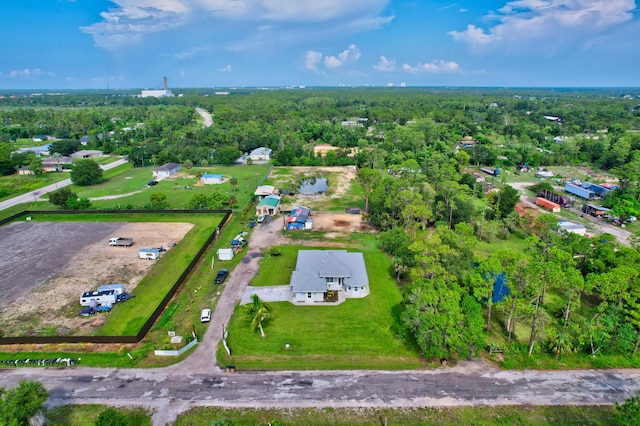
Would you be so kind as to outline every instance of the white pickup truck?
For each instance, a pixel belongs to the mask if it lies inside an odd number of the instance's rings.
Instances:
[[[109,246],[123,246],[127,247],[133,245],[133,238],[118,237],[114,237],[109,240]]]

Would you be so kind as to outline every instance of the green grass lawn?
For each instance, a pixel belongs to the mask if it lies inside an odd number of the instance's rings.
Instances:
[[[63,405],[46,411],[46,416],[50,426],[91,426],[95,425],[100,413],[109,407],[104,405],[92,404],[84,405]],[[151,413],[142,408],[128,407],[120,407],[116,409],[126,416],[126,426],[151,426]]]
[[[475,250],[478,255],[484,258],[497,251],[504,250],[523,252],[527,246],[526,240],[525,240],[514,234],[511,234],[504,240],[496,238],[490,242],[478,240]]]
[[[161,180],[158,184],[148,188],[147,183],[153,179],[152,172],[155,167],[135,168],[130,167],[123,171],[118,167],[120,173],[116,173],[112,176],[105,172],[106,182],[88,187],[71,186],[73,190],[81,197],[92,198],[115,195],[125,195],[114,199],[100,200],[91,201],[93,206],[100,209],[119,208],[126,206],[135,206],[140,207],[149,204],[151,194],[156,193],[165,194],[170,208],[179,209],[186,208],[189,199],[198,194],[210,194],[214,191],[237,196],[237,206],[242,207],[252,199],[257,184],[264,176],[268,169],[266,165],[236,165],[232,166],[222,166],[208,167],[206,172],[223,174],[226,178],[235,177],[238,181],[238,187],[236,192],[229,181],[219,185],[213,185],[195,186],[199,179],[194,174],[199,170],[205,173],[205,169],[191,169],[191,175],[182,174]]]
[[[354,182],[349,186],[346,193],[337,198],[331,198],[336,189],[336,183],[341,172],[317,171],[319,172],[307,171],[304,175],[301,171],[293,170],[288,167],[274,167],[264,184],[274,185],[277,189],[296,190],[301,181],[306,178],[315,177],[323,177],[327,178],[328,188],[326,192],[327,197],[315,199],[311,197],[304,199],[304,205],[309,207],[316,212],[344,212],[346,207],[357,207],[364,208],[364,194],[361,185]],[[291,204],[290,197],[284,196],[282,200],[283,207]]]
[[[251,281],[250,285],[255,286],[288,285],[290,281],[292,271],[294,270],[296,263],[298,250],[304,248],[299,246],[278,246],[277,250],[282,254],[278,256],[269,256],[266,252],[264,257],[260,263],[260,269],[258,273]]]
[[[256,425],[279,424],[290,426],[338,426],[343,425],[356,426],[383,425],[387,424],[396,426],[411,425],[484,425],[488,426],[499,425],[554,425],[615,426],[619,424],[614,417],[615,407],[610,406],[509,406],[453,407],[387,408],[301,408],[284,410],[261,408],[228,409],[219,407],[203,407],[193,408],[178,416],[175,426],[190,426],[211,425],[223,419],[235,425]]]
[[[371,295],[361,299],[347,299],[343,304],[336,306],[295,306],[288,302],[273,303],[273,319],[265,327],[267,336],[263,338],[251,329],[247,320],[243,317],[241,307],[237,307],[229,326],[229,344],[233,355],[229,358],[223,348],[218,351],[219,364],[231,364],[240,369],[404,369],[419,368],[420,360],[416,350],[402,342],[398,316],[402,299],[400,291],[390,276],[390,262],[382,252],[372,250],[364,253],[370,284]],[[290,345],[290,349],[285,349],[286,344]]]
[[[69,173],[61,172],[59,173],[46,173],[35,176],[31,175],[10,175],[0,177],[0,202],[26,193],[60,181],[69,178]]]

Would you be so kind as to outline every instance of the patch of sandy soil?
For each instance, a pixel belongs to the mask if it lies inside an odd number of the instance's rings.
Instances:
[[[327,152],[332,151],[336,151],[340,149],[339,147],[334,146],[327,144],[321,144],[319,145],[315,145],[313,149],[314,149],[314,153],[317,157],[318,154],[325,156]],[[351,157],[355,156],[357,149],[358,148],[349,148],[350,154],[349,152],[348,156]]]
[[[333,232],[346,233],[358,231],[371,230],[371,229],[367,224],[362,221],[362,216],[359,214],[342,214],[320,213],[312,215],[313,223],[313,230],[318,231],[329,231]]]
[[[157,261],[138,259],[138,250],[142,248],[159,247],[168,248],[170,243],[179,242],[194,225],[187,223],[166,223],[150,222],[148,223],[127,223],[120,227],[116,236],[130,237],[134,239],[134,245],[130,247],[110,247],[105,239],[85,246],[62,267],[55,270],[54,275],[44,282],[38,283],[29,291],[7,306],[2,313],[2,327],[5,335],[15,335],[16,333],[33,332],[37,329],[55,327],[60,329],[60,334],[66,333],[81,334],[101,325],[105,318],[104,314],[82,319],[78,314],[82,307],[78,304],[82,292],[96,290],[99,285],[114,283],[123,283],[127,292],[131,292]],[[50,250],[55,250],[53,241]]]

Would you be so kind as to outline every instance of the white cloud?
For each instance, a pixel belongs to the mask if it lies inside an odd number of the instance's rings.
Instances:
[[[179,73],[180,76],[182,77],[186,77],[187,74],[186,73],[184,70],[180,70]]]
[[[26,68],[21,70],[14,70],[9,73],[9,78],[35,78],[43,76],[50,77],[55,77],[55,73],[48,71],[43,71],[38,68],[32,69]]]
[[[227,65],[219,70],[219,72],[231,72],[232,70],[232,66],[229,64],[227,64]]]
[[[334,69],[351,65],[357,61],[361,56],[361,52],[355,44],[350,44],[347,49],[336,55],[326,55],[321,52],[313,51],[309,50],[306,54],[305,65],[306,70],[318,71],[318,66],[322,63],[326,69]]]
[[[323,56],[322,52],[312,51],[311,50],[307,52],[305,62],[305,68],[309,70],[316,71],[318,66],[321,63]]]
[[[542,48],[546,41],[547,47],[565,43],[588,43],[588,39],[631,20],[636,7],[635,0],[515,0],[506,3],[505,6],[487,15],[485,20],[497,23],[484,29],[470,23],[464,31],[451,31],[447,33],[456,41],[465,43],[476,49],[494,45],[516,49],[536,43]]]
[[[389,60],[384,56],[380,56],[380,59],[378,63],[372,67],[376,70],[384,72],[392,72],[396,70],[396,61],[394,60]]]
[[[304,24],[322,24],[324,28],[337,27],[350,27],[356,30],[377,29],[394,18],[379,16],[392,0],[350,0],[346,3],[342,0],[112,0],[115,6],[101,13],[102,21],[81,28],[82,31],[93,36],[95,43],[100,47],[113,50],[141,40],[143,35],[169,30],[185,26],[197,20],[198,24],[210,31],[231,22],[258,23],[253,27],[253,31],[262,31],[273,28],[274,22],[283,25],[300,25],[300,31],[304,31]]]
[[[336,68],[341,66],[342,64],[340,60],[334,56],[328,56],[324,58],[324,63],[325,67],[330,68]]]
[[[426,73],[456,73],[461,71],[459,64],[453,61],[446,61],[441,59],[437,59],[427,63],[418,63],[417,65],[413,66],[406,63],[402,65],[402,69],[407,72],[415,74]]]

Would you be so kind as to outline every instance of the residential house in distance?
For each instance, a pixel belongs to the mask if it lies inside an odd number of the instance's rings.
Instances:
[[[27,153],[32,152],[38,157],[42,156],[46,156],[50,154],[49,149],[50,151],[50,144],[46,144],[41,146],[20,148],[16,151],[19,153]]]
[[[57,157],[46,158],[42,160],[42,168],[43,172],[59,172],[64,170],[64,165],[70,165],[72,162],[72,158],[68,156],[61,156]]]
[[[169,177],[179,171],[182,166],[178,163],[167,163],[153,170],[153,176],[160,178]]]
[[[81,159],[98,158],[103,156],[103,152],[99,150],[81,150],[71,154],[71,157],[77,159]]]
[[[292,274],[290,283],[293,303],[302,303],[335,302],[349,298],[361,298],[370,294],[369,282],[363,255],[361,252],[348,252],[344,250],[299,250],[295,269]]]
[[[205,173],[200,179],[201,183],[204,185],[217,184],[221,184],[223,180],[223,175],[221,174],[217,174]]]
[[[274,186],[270,185],[261,185],[255,190],[254,195],[260,200],[271,195],[278,195],[278,191]]]
[[[35,142],[50,141],[55,141],[56,139],[54,136],[50,135],[37,135],[33,137],[32,136],[32,140]]]
[[[87,135],[83,136],[79,139],[79,140],[82,145],[85,146],[90,142],[89,136]]]
[[[270,195],[263,198],[259,202],[256,207],[256,215],[269,215],[273,216],[279,214],[280,210],[280,205],[281,199],[279,195]]]
[[[260,147],[260,148],[255,149],[250,153],[250,157],[252,161],[264,161],[268,162],[271,158],[272,150],[268,148],[264,147]]]

